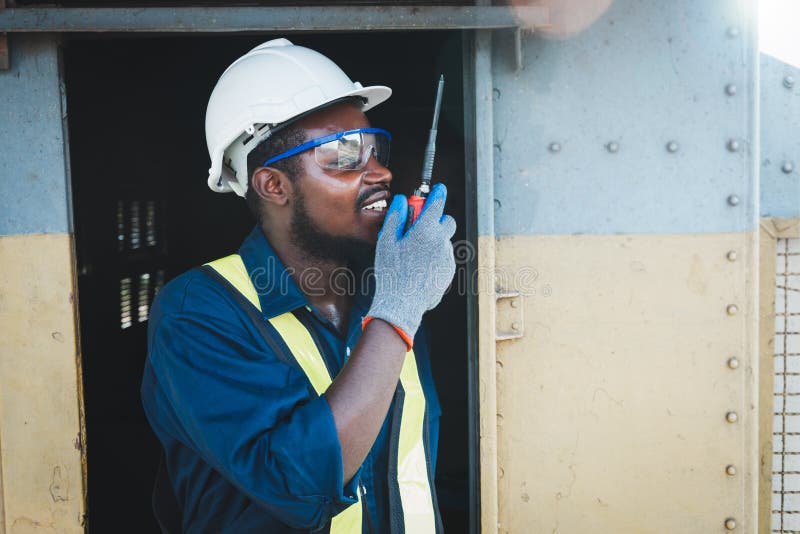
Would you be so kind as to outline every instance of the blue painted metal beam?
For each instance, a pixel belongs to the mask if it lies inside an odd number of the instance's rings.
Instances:
[[[254,32],[277,31],[283,32],[395,30],[499,29],[516,27],[522,17],[528,24],[543,25],[548,21],[548,11],[540,7],[530,6],[517,8],[485,6],[327,6],[323,8],[317,6],[287,7],[179,7],[135,8],[17,8],[0,10],[0,32]]]

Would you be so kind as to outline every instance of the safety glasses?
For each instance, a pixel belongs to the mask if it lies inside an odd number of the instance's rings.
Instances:
[[[363,168],[367,163],[371,155],[375,155],[377,161],[384,166],[388,165],[390,150],[391,135],[388,131],[377,128],[361,128],[337,133],[311,140],[271,158],[264,162],[262,166],[268,166],[275,162],[298,154],[313,148],[315,152],[315,160],[322,168],[339,171],[358,170]]]

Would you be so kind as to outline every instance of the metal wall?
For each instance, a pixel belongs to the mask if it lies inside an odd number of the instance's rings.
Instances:
[[[587,30],[561,40],[522,34],[522,69],[516,69],[512,32],[496,36],[492,48],[493,198],[482,205],[493,210],[495,269],[498,297],[492,329],[499,340],[496,349],[496,414],[481,414],[495,421],[497,449],[497,527],[500,532],[608,532],[631,533],[755,531],[758,460],[756,261],[759,183],[758,78],[755,1],[670,2],[618,0]]]
[[[756,227],[754,158],[758,151],[755,108],[757,101],[757,66],[754,62],[756,43],[741,2],[669,2],[617,0],[595,24],[582,33],[566,40],[526,37],[523,50],[524,68],[515,73],[510,43],[499,42],[494,50],[494,99],[496,231],[498,235],[545,234],[685,233],[751,231]],[[736,194],[742,201],[734,208],[725,199]]]
[[[0,277],[0,463],[0,532],[32,532],[46,530],[61,532],[83,532],[84,497],[80,393],[81,387],[76,326],[73,240],[70,231],[69,199],[62,100],[57,41],[53,36],[14,36],[11,42],[11,70],[0,71],[0,94],[3,98],[0,119],[0,250],[4,265]]]

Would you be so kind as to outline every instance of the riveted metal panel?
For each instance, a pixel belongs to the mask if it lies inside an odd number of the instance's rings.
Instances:
[[[800,133],[800,69],[768,55],[761,54],[761,215],[772,217],[800,217]]]
[[[524,337],[497,343],[497,462],[499,506],[498,531],[502,533],[541,533],[702,534],[726,532],[725,521],[736,521],[736,532],[756,533],[758,473],[758,373],[755,232],[736,233],[539,236],[505,236],[496,242],[496,277],[502,288],[519,290],[524,311]]]
[[[0,95],[3,101],[0,107],[0,209],[0,235],[43,233],[65,233],[70,231],[69,200],[62,115],[62,100],[60,87],[57,43],[53,35],[14,36],[10,39],[11,69],[0,73]],[[112,120],[109,124],[109,133],[115,128]]]
[[[493,49],[496,228],[498,235],[527,234],[701,233],[753,230],[757,227],[757,108],[757,62],[754,0],[676,1],[672,2],[617,0],[591,27],[571,37],[553,40],[522,33],[522,68],[516,71],[513,34],[506,31]]]

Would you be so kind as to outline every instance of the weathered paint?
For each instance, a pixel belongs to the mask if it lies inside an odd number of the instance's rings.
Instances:
[[[614,1],[607,12],[582,33],[566,39],[549,39],[524,34],[522,43],[523,69],[516,72],[510,31],[493,46],[495,175],[495,222],[497,235],[544,234],[687,233],[756,231],[758,179],[754,162],[758,161],[757,96],[758,67],[754,0],[676,1]],[[731,138],[739,141],[740,151],[731,153],[725,145]],[[733,193],[741,199],[737,207],[730,206],[725,199]],[[731,83],[737,86],[736,96],[729,96],[724,89]],[[666,145],[674,139],[679,150],[669,153]],[[561,144],[558,153],[547,149],[552,142]],[[617,152],[608,151],[607,143],[617,142]]]
[[[4,265],[0,273],[0,418],[0,452],[4,524],[0,525],[0,531],[11,534],[33,532],[83,532],[84,500],[79,363],[76,328],[77,324],[71,236],[67,234],[0,236],[0,252]]]
[[[758,479],[757,392],[758,380],[755,232],[695,235],[509,236],[498,240],[496,247],[497,272],[506,283],[526,284],[524,339],[498,342],[497,401],[498,424],[499,532],[535,532],[694,533],[723,532],[726,518],[735,517],[740,532],[754,532]],[[738,369],[732,371],[725,362],[734,354],[742,361]],[[739,473],[732,478],[724,473],[727,464],[736,464]],[[728,411],[737,411],[740,420],[732,424],[725,421]],[[739,307],[736,316],[726,313],[730,303]],[[726,258],[729,250],[737,251],[736,262]]]
[[[0,235],[51,233],[66,233],[70,231],[71,219],[69,212],[70,195],[66,173],[66,160],[62,119],[63,112],[60,85],[57,42],[55,36],[43,35],[10,37],[11,69],[0,73],[0,94],[4,98],[0,110],[0,200]],[[114,124],[109,122],[109,131],[113,131]]]
[[[800,135],[796,134],[800,126],[800,69],[767,55],[762,54],[760,63],[761,69],[761,201],[760,213],[764,217],[800,217]],[[791,172],[784,172],[783,167],[787,163],[791,165]],[[793,80],[793,84],[787,83],[787,76]]]

